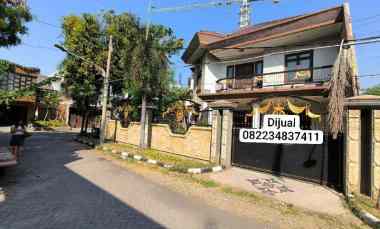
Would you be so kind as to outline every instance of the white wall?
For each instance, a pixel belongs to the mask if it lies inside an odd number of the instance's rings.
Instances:
[[[216,81],[219,79],[226,78],[226,71],[227,65],[224,64],[214,63],[215,61],[210,58],[206,56],[203,60],[204,64],[202,70],[202,78],[203,92],[210,93],[214,93],[216,89]]]

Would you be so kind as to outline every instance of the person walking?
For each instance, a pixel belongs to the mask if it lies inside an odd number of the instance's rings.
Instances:
[[[19,121],[17,124],[12,126],[11,129],[11,134],[12,134],[10,142],[11,149],[15,160],[19,160],[18,159],[20,155],[20,148],[23,146],[26,135],[26,129],[22,121]]]

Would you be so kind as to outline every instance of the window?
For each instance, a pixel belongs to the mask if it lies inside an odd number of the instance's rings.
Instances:
[[[234,78],[235,74],[235,66],[228,66],[227,69],[227,75],[226,73],[227,78]]]
[[[290,54],[285,56],[285,60],[286,70],[290,72],[287,73],[287,80],[290,81],[301,81],[312,80],[312,73],[311,69],[313,68],[313,53],[314,52],[311,51],[307,52],[293,54]]]
[[[262,61],[258,61],[258,62],[247,63],[243,64],[228,66],[227,65],[227,70],[226,74],[227,78],[235,78],[239,79],[244,78],[254,77],[254,76],[263,74],[263,63]]]

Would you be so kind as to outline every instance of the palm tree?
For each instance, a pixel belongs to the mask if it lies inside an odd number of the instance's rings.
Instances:
[[[153,98],[160,95],[167,85],[164,83],[170,75],[170,64],[169,57],[177,52],[183,45],[183,39],[176,39],[171,29],[158,25],[151,25],[149,32],[146,37],[145,35],[146,27],[139,25],[138,29],[140,36],[137,36],[136,42],[131,54],[131,78],[129,82],[129,88],[141,95],[141,117],[140,122],[141,126],[140,133],[140,148],[147,148],[148,146],[145,140],[145,133],[147,106],[148,102],[152,102],[150,98]]]

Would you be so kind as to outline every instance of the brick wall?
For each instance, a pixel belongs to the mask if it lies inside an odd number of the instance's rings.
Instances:
[[[360,110],[348,110],[348,120],[347,153],[347,177],[348,191],[353,192],[360,193],[361,161],[361,121]],[[379,198],[380,188],[380,110],[373,110],[373,127],[365,127],[367,128],[371,128],[373,132],[372,147],[372,189],[371,187],[372,194],[372,198],[375,199]]]
[[[151,148],[158,150],[189,157],[209,161],[211,148],[212,131],[210,127],[200,127],[192,126],[185,135],[177,134],[172,133],[169,126],[166,124],[152,124]],[[140,135],[140,124],[133,122],[129,124],[128,128],[122,128],[120,124],[117,124],[116,141],[120,143],[125,143],[135,145],[139,145]],[[114,133],[115,121],[108,121],[107,138],[112,139],[112,133]]]

